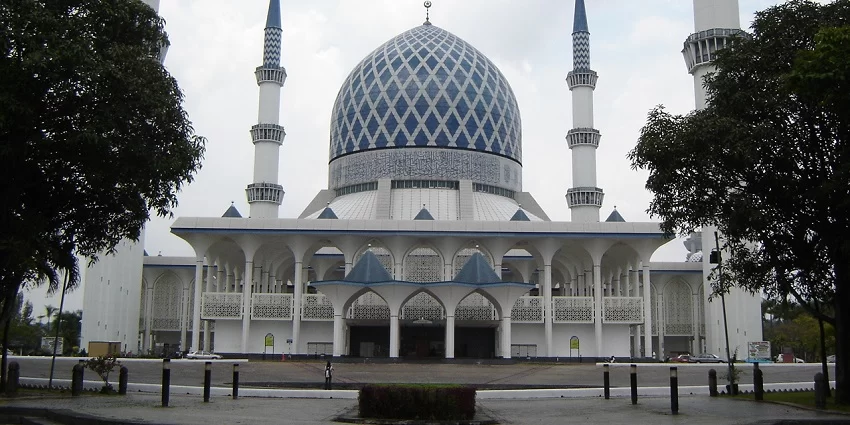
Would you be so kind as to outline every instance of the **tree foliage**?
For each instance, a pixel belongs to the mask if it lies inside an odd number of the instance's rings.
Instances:
[[[788,296],[809,309],[810,313],[834,325],[837,333],[837,394],[841,402],[850,404],[850,315],[840,307],[850,305],[850,116],[850,0],[839,0],[823,5],[811,1],[793,0],[757,13],[750,36],[738,39],[731,47],[720,52],[715,62],[716,70],[705,78],[708,107],[685,116],[672,115],[661,107],[651,111],[635,148],[628,154],[633,166],[650,171],[646,187],[655,195],[648,212],[662,219],[662,228],[670,233],[685,234],[703,226],[716,226],[724,236],[724,249],[730,253],[723,271],[742,287],[782,299]],[[832,305],[832,309],[821,309],[819,305]]]
[[[98,253],[112,251],[121,239],[137,240],[151,211],[165,217],[177,203],[177,193],[199,168],[206,141],[195,134],[182,105],[183,95],[174,79],[160,62],[161,49],[168,43],[162,18],[139,0],[8,0],[0,3],[0,163],[0,180],[0,278],[0,299],[4,301],[3,318],[10,318],[11,302],[22,284],[48,281],[52,291],[60,287],[59,270],[65,272],[69,289],[79,281],[76,254],[96,260]]]

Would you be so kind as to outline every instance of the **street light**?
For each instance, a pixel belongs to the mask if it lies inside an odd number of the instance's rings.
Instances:
[[[734,381],[733,360],[730,354],[729,339],[725,298],[725,288],[723,284],[722,257],[719,242],[719,236],[717,231],[714,232],[716,247],[710,254],[709,261],[712,264],[717,264],[716,270],[718,271],[718,282],[720,289],[724,326],[728,371],[729,393],[734,396]]]

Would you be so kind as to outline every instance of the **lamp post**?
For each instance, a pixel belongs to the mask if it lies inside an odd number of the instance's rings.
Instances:
[[[717,230],[714,233],[716,248],[710,255],[710,263],[717,264],[716,270],[718,271],[718,282],[720,289],[724,327],[728,372],[729,392],[730,394],[734,395],[735,381],[733,360],[730,353],[726,306],[725,299],[725,291],[722,267],[722,259],[719,241],[719,236]]]

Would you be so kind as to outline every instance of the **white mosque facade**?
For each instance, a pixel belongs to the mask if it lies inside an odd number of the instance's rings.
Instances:
[[[508,81],[493,63],[467,42],[428,21],[391,39],[363,59],[344,81],[334,104],[331,120],[328,188],[319,192],[298,218],[277,218],[284,191],[278,180],[278,155],[286,134],[280,122],[280,97],[287,75],[280,63],[281,37],[279,0],[271,0],[266,24],[263,62],[255,71],[260,94],[258,123],[250,129],[255,151],[254,181],[245,188],[251,211],[246,219],[232,206],[222,217],[180,217],[171,231],[194,247],[195,258],[143,256],[139,245],[129,244],[87,271],[84,296],[83,341],[121,341],[128,352],[209,349],[223,354],[411,358],[498,358],[659,357],[687,352],[725,353],[723,314],[718,302],[709,302],[708,259],[702,257],[702,240],[714,241],[709,229],[688,239],[689,262],[651,263],[654,250],[669,241],[656,223],[627,223],[616,210],[603,222],[599,215],[604,193],[596,181],[596,151],[601,145],[601,132],[593,126],[593,96],[598,74],[591,69],[590,38],[584,0],[576,0],[573,33],[574,66],[566,78],[573,101],[573,124],[566,137],[572,156],[572,186],[565,195],[573,220],[569,222],[551,221],[532,195],[522,189],[522,135],[520,109]],[[737,0],[695,0],[696,31],[685,43],[686,62],[696,81],[711,68],[711,55],[739,25]],[[744,352],[747,342],[762,339],[759,298],[735,291],[727,297],[730,346]],[[698,108],[705,102],[701,85],[694,83]]]

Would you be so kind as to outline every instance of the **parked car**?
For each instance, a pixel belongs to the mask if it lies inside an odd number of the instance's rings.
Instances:
[[[784,358],[782,354],[778,354],[775,361],[777,363],[785,363]],[[796,363],[806,363],[806,361],[805,360],[798,357],[795,357],[793,362]]]
[[[690,362],[691,356],[692,355],[687,354],[683,354],[670,358],[669,361],[672,362],[682,363],[686,363]]]
[[[214,353],[202,351],[194,351],[189,353],[184,357],[187,359],[202,359],[206,360],[217,359],[222,359],[222,356]]]
[[[722,359],[718,356],[714,354],[704,353],[690,357],[689,362],[694,363],[725,363],[726,361]]]

